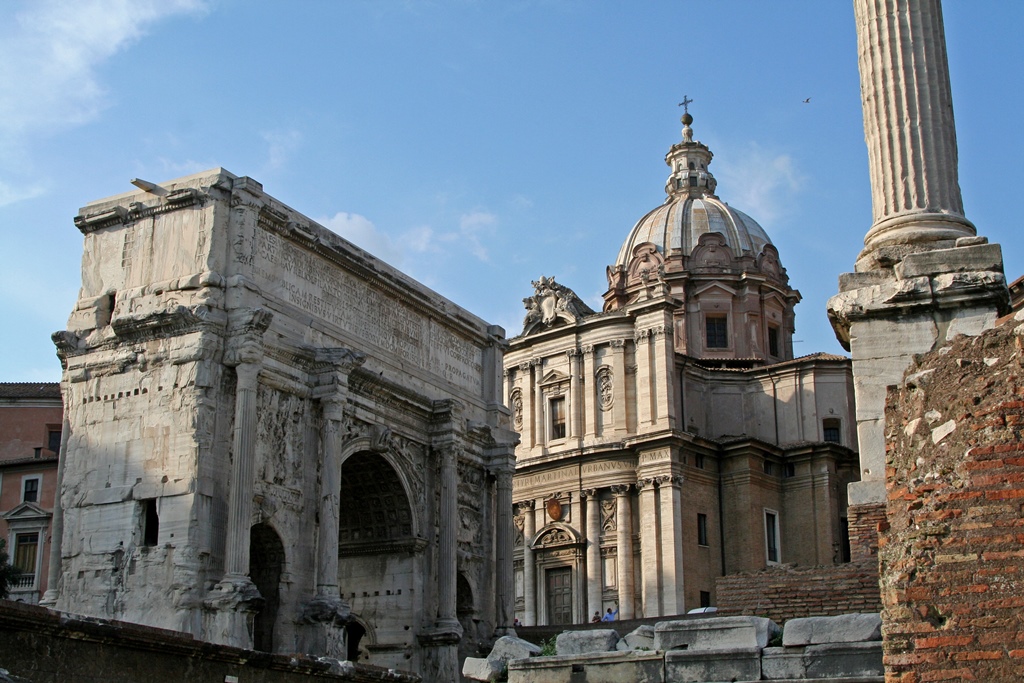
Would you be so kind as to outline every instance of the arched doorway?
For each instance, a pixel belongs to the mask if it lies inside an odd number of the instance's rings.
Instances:
[[[474,657],[481,656],[478,651],[481,644],[473,591],[471,585],[462,572],[457,575],[456,598],[456,616],[463,630],[463,635],[459,645],[459,653],[460,661],[467,657]]]
[[[347,651],[347,660],[353,662],[358,662],[360,655],[360,647],[361,641],[366,632],[365,628],[358,622],[354,620],[348,623],[345,628]]]
[[[250,527],[250,577],[265,601],[263,608],[254,616],[253,649],[273,653],[273,634],[280,602],[279,587],[285,559],[284,547],[280,538],[273,528],[263,522]]]
[[[352,610],[353,620],[346,629],[348,655],[350,659],[379,666],[408,668],[404,650],[416,636],[409,625],[417,619],[414,609],[416,592],[422,588],[423,574],[419,555],[425,543],[415,537],[416,522],[409,496],[398,471],[383,454],[360,450],[344,460],[340,487],[339,534],[339,585]]]

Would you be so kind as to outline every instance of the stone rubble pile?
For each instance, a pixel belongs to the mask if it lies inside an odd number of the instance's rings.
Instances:
[[[556,656],[538,656],[540,649],[526,643],[521,655],[512,655],[511,644],[526,642],[505,636],[487,659],[467,659],[462,675],[473,680],[489,681],[504,680],[506,670],[508,683],[562,683],[580,681],[591,683],[706,683],[762,681],[839,681],[871,683],[884,681],[880,616],[875,613],[791,619],[783,630],[771,620],[758,617],[720,617],[659,622],[654,626],[644,625],[621,638],[613,629],[562,632],[556,639]],[[781,641],[781,646],[769,645]]]

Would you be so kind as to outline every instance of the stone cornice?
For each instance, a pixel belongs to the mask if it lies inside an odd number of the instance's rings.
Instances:
[[[132,202],[127,208],[117,205],[92,214],[80,214],[74,218],[74,224],[83,234],[87,235],[104,228],[131,223],[139,220],[205,203],[209,199],[209,195],[194,188],[183,188],[171,192],[152,205],[146,205],[140,202]]]

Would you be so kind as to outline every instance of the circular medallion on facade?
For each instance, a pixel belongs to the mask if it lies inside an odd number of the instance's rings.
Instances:
[[[555,521],[560,520],[562,515],[562,505],[557,499],[553,498],[546,501],[546,510],[550,518]]]

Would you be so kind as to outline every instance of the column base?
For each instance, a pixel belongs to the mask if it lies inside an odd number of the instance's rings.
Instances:
[[[59,596],[59,592],[55,589],[50,588],[46,591],[40,600],[38,604],[44,607],[55,609]]]
[[[210,642],[248,649],[253,648],[253,620],[255,615],[263,606],[265,601],[248,576],[225,576],[210,592],[204,602],[204,639]]]

